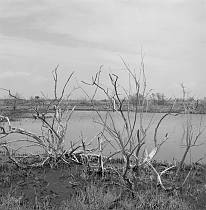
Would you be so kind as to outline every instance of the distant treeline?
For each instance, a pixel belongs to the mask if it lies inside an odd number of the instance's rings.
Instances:
[[[136,109],[140,111],[143,109],[146,112],[167,112],[171,109],[171,112],[180,112],[184,110],[183,104],[191,107],[191,113],[199,113],[203,114],[206,113],[206,100],[197,100],[190,98],[186,100],[180,99],[166,99],[163,97],[156,97],[150,98],[146,100],[140,96],[137,101],[132,95],[128,100],[124,100],[123,103],[122,109],[126,111],[129,110],[135,110]],[[52,99],[45,99],[37,96],[29,99],[10,98],[8,99],[0,99],[0,110],[1,114],[6,114],[12,116],[23,116],[33,113],[36,107],[43,113],[52,113],[54,108],[48,105],[51,104]],[[89,101],[90,100],[82,99],[73,100],[63,100],[61,104],[63,108],[65,104],[69,106],[66,107],[71,110],[75,105],[75,110],[86,110],[90,111],[94,110],[109,111],[107,110],[115,111],[115,109],[118,109],[118,102],[116,102],[114,107],[114,101],[106,99]],[[145,100],[144,102],[140,100]]]

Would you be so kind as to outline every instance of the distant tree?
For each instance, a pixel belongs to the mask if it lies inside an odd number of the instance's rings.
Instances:
[[[194,97],[190,97],[187,99],[190,103],[191,102],[195,101]]]
[[[13,95],[8,96],[10,97],[10,98],[13,102],[13,111],[15,111],[17,109],[18,101],[22,99],[21,95],[17,92]]]
[[[142,104],[143,100],[144,100],[144,96],[141,94],[137,94],[139,95],[133,94],[135,95],[130,95],[129,98],[130,103],[134,105],[135,105],[137,104],[135,103]]]
[[[164,105],[166,101],[165,98],[164,94],[160,93],[156,93],[157,100],[157,104],[160,105]]]
[[[152,93],[151,95],[151,99],[154,105],[157,104],[156,96],[155,93]]]

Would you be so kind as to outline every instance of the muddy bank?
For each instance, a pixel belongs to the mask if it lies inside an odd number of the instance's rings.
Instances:
[[[42,206],[47,205],[47,207],[55,207],[57,208],[66,202],[71,202],[75,199],[85,198],[85,193],[92,187],[96,189],[101,189],[101,194],[105,195],[109,192],[114,193],[119,199],[119,192],[123,192],[124,197],[121,197],[122,200],[126,200],[132,203],[136,199],[135,194],[139,195],[139,193],[147,195],[150,191],[162,195],[166,196],[170,199],[177,195],[187,203],[206,207],[205,197],[206,195],[206,169],[205,165],[198,164],[192,165],[185,165],[182,170],[177,182],[174,182],[174,178],[176,171],[176,169],[168,171],[162,178],[163,184],[172,190],[164,191],[157,183],[157,180],[152,170],[148,167],[141,167],[136,177],[131,173],[128,178],[129,181],[135,183],[133,188],[123,184],[118,174],[114,171],[110,170],[111,166],[121,173],[121,160],[113,161],[110,165],[106,166],[107,169],[102,177],[97,170],[94,170],[94,167],[89,169],[82,165],[58,163],[60,164],[56,167],[52,168],[48,165],[44,165],[43,167],[25,167],[23,168],[15,166],[6,156],[2,156],[0,162],[0,195],[5,196],[9,195],[19,199],[20,206],[21,205],[33,207],[38,204]],[[159,173],[171,165],[168,163],[153,162],[153,165],[156,169]]]

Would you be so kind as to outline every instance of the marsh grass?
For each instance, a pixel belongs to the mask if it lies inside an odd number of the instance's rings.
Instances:
[[[65,135],[75,106],[71,110],[68,103],[65,107],[62,106],[66,88],[73,74],[68,77],[58,97],[58,79],[57,68],[53,71],[54,89],[54,98],[44,111],[39,108],[42,101],[38,101],[34,108],[35,113],[34,118],[42,123],[41,136],[20,128],[13,127],[7,116],[0,116],[2,122],[7,122],[0,126],[0,139],[12,134],[19,134],[31,138],[24,141],[30,143],[29,147],[36,145],[45,150],[45,154],[34,156],[28,155],[17,157],[17,153],[10,148],[9,142],[1,142],[0,147],[4,148],[10,162],[0,166],[0,209],[10,210],[39,209],[85,210],[106,209],[134,209],[179,210],[206,209],[206,170],[204,165],[185,165],[185,159],[192,147],[197,146],[197,140],[202,133],[201,124],[196,136],[190,117],[190,109],[186,103],[184,115],[186,120],[184,140],[186,144],[186,148],[180,163],[166,164],[157,163],[153,160],[164,142],[168,140],[168,132],[163,139],[158,137],[158,130],[164,118],[171,114],[173,107],[165,114],[161,118],[155,128],[153,140],[153,149],[148,152],[145,146],[147,133],[151,126],[152,118],[148,124],[143,124],[144,113],[148,108],[148,97],[150,93],[147,87],[143,58],[142,59],[139,79],[129,68],[123,59],[122,60],[130,78],[129,91],[121,87],[118,75],[109,73],[110,89],[100,83],[101,67],[90,83],[83,82],[95,88],[94,95],[90,97],[90,101],[98,117],[97,124],[102,127],[102,131],[93,138],[86,144],[83,135],[77,144],[71,141],[70,149],[66,150],[64,146]],[[114,112],[120,116],[122,127],[118,128],[115,122],[111,111],[107,111],[105,116],[95,108],[95,96],[99,90],[110,100]],[[104,144],[112,146],[115,150],[108,156],[104,156]],[[54,111],[50,122],[46,117],[52,108]],[[97,148],[91,148],[93,141],[97,141]],[[131,95],[134,95],[135,103],[131,104]],[[124,103],[128,104],[128,109],[124,111]],[[137,108],[141,106],[141,111]],[[130,105],[134,108],[130,109]],[[134,119],[130,116],[134,115]]]
[[[204,165],[198,165],[192,169],[190,176],[185,183],[183,187],[167,191],[158,186],[153,171],[149,168],[142,168],[138,177],[132,182],[136,182],[136,187],[132,190],[126,186],[118,177],[110,176],[98,177],[94,173],[85,175],[86,171],[82,170],[82,166],[64,167],[63,166],[56,169],[46,168],[46,164],[43,168],[28,170],[30,169],[18,169],[14,166],[1,169],[1,176],[0,185],[7,179],[7,183],[5,186],[1,185],[0,202],[0,210],[22,210],[26,209],[53,210],[74,210],[87,209],[85,210],[106,209],[137,209],[141,210],[146,209],[151,210],[155,209],[161,210],[165,209],[178,210],[206,209],[206,204],[205,200],[206,192],[206,170]],[[164,184],[168,183],[169,185],[173,184],[173,179],[176,173],[176,168],[161,177]],[[179,183],[174,183],[178,186],[182,183],[190,170],[191,166],[185,164],[181,170]],[[159,172],[163,167],[168,167],[168,165],[156,162],[152,163]],[[63,185],[67,186],[67,190],[61,193]],[[30,198],[26,197],[29,192]]]
[[[117,201],[118,196],[117,193],[111,192],[104,192],[104,189],[100,188],[97,188],[97,186],[89,186],[83,194],[83,192],[77,195],[71,200],[64,201],[57,207],[46,204],[46,202],[42,203],[38,203],[38,205],[28,205],[22,204],[20,199],[10,195],[5,196],[0,199],[0,209],[3,210],[26,210],[26,209],[30,210],[34,209],[45,210],[53,210],[57,209],[62,210],[95,210],[100,209],[104,210],[111,209],[134,210],[132,209],[143,210],[166,210],[164,209],[171,210],[193,210],[192,206],[189,202],[185,201],[180,197],[176,195],[169,196],[163,192],[161,193],[157,193],[154,191],[149,191],[145,193],[141,193],[137,196],[133,198],[126,198],[120,201]]]

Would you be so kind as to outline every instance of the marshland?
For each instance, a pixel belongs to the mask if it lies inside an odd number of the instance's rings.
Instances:
[[[69,100],[66,90],[74,73],[70,74],[60,90],[58,80],[59,71],[58,66],[52,71],[54,95],[52,99],[36,97],[28,100],[23,99],[13,94],[11,90],[1,89],[7,92],[10,99],[2,99],[1,122],[1,140],[0,144],[1,150],[1,172],[0,186],[1,200],[0,204],[2,209],[204,209],[206,204],[204,198],[206,194],[205,141],[205,115],[199,113],[198,107],[204,107],[199,101],[187,98],[185,87],[181,84],[182,99],[164,100],[164,110],[161,114],[161,105],[151,100],[150,94],[147,90],[147,84],[142,59],[140,76],[138,77],[134,74],[123,60],[127,73],[131,76],[130,85],[128,92],[119,85],[119,77],[115,74],[109,74],[110,88],[100,82],[102,73],[101,69],[93,76],[91,82],[82,81],[82,86],[77,87],[88,97],[83,104],[85,108],[80,109],[82,102]],[[102,92],[107,99],[102,101],[94,100],[98,92]],[[95,89],[91,96],[86,93],[84,85],[90,86]],[[152,106],[160,111],[151,113]]]
[[[100,210],[115,209],[134,210],[206,210],[206,85],[205,81],[206,51],[206,4],[205,0],[107,0],[63,0],[59,1],[37,0],[0,0],[0,210]]]

